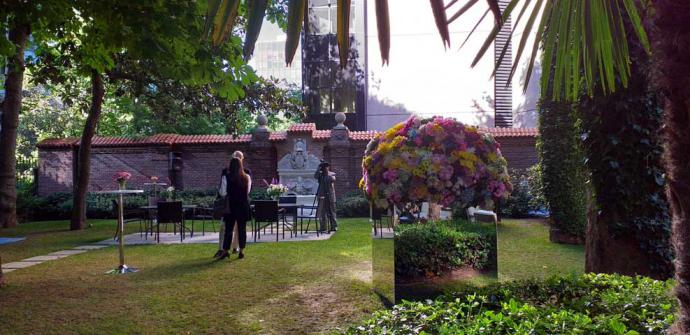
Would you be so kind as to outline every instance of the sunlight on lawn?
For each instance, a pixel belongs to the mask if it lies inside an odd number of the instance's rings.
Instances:
[[[42,333],[48,328],[57,333],[87,333],[107,331],[111,333],[145,332],[150,333],[217,333],[231,330],[240,333],[325,333],[357,323],[384,306],[371,289],[371,243],[369,223],[367,219],[344,219],[340,230],[328,241],[249,244],[246,259],[214,262],[211,258],[217,246],[208,244],[127,246],[127,262],[142,271],[126,276],[109,276],[102,273],[117,264],[117,249],[112,247],[45,263],[9,273],[7,279],[10,285],[0,293],[0,333]],[[499,226],[499,269],[501,281],[560,273],[581,272],[584,264],[582,247],[564,246],[548,242],[548,228],[538,221],[505,220]],[[114,231],[114,221],[94,221],[94,227],[80,232],[67,232],[67,222],[53,222],[25,224],[16,229],[0,231],[0,236],[27,236],[26,242],[0,246],[4,263],[111,238]],[[489,281],[479,278],[471,284],[482,285]]]

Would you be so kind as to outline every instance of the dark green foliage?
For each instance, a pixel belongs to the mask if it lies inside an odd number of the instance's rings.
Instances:
[[[577,120],[572,109],[569,104],[546,101],[541,101],[539,113],[539,129],[540,135],[537,142],[537,149],[539,154],[542,176],[544,195],[550,209],[550,215],[553,227],[563,231],[584,238],[587,205],[586,200],[587,186],[586,170],[584,166],[584,156],[582,150],[578,131]]]
[[[251,200],[271,200],[271,199],[267,194],[265,189],[255,189],[250,192],[249,196]]]
[[[336,206],[337,215],[340,217],[369,217],[370,213],[370,206],[369,202],[366,198],[362,191],[354,191],[343,196],[337,199]]]
[[[482,288],[474,288],[438,298],[434,301],[418,302],[407,302],[394,306],[392,310],[379,311],[361,326],[348,329],[347,334],[502,334],[663,334],[673,321],[676,303],[671,295],[672,281],[658,281],[643,277],[629,277],[617,275],[588,274],[577,277],[555,277],[544,280],[531,280],[497,284]]]
[[[513,189],[509,198],[502,203],[500,207],[500,213],[502,217],[519,218],[525,218],[530,216],[529,211],[538,211],[546,209],[542,192],[541,183],[538,166],[528,169],[511,169],[509,172]]]
[[[655,91],[649,88],[646,76],[639,67],[644,67],[646,55],[638,54],[635,59],[634,76],[629,87],[606,96],[599,94],[592,97],[583,97],[578,107],[578,114],[582,121],[584,147],[588,157],[587,163],[596,195],[599,212],[597,221],[608,226],[612,238],[632,234],[649,257],[650,268],[661,278],[670,278],[673,274],[673,251],[671,245],[671,220],[665,194],[665,176],[662,164],[663,140],[661,133],[663,112],[663,106]]]
[[[470,230],[469,224],[459,223],[429,223],[416,225],[400,225],[396,227],[395,238],[395,271],[397,275],[406,276],[434,275],[438,276],[455,269],[467,266],[477,269],[483,269],[494,265],[491,260],[495,260],[496,240],[495,230],[485,229],[478,229]]]
[[[73,202],[72,193],[55,193],[45,197],[32,196],[30,192],[25,192],[19,189],[17,202],[18,208],[18,214],[22,222],[35,221],[68,219],[71,214]],[[108,195],[88,193],[86,198],[87,210],[87,218],[91,219],[114,218],[112,207],[112,201],[116,197]],[[199,190],[175,191],[175,197],[177,201],[181,201],[185,204],[193,204],[204,207],[211,207],[216,196],[217,190],[212,189],[208,190]],[[142,206],[148,205],[148,200],[147,195],[134,195],[126,197],[125,208],[132,209]]]

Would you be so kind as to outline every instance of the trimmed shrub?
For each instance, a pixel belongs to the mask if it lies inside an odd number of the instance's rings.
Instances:
[[[338,199],[336,203],[336,207],[337,215],[341,217],[369,217],[370,213],[370,206],[369,202],[362,191],[353,191]]]
[[[618,275],[587,274],[575,277],[553,277],[546,280],[531,280],[497,284],[481,288],[474,288],[438,298],[434,301],[416,302],[405,301],[389,310],[378,311],[362,325],[350,328],[344,333],[352,334],[507,334],[664,334],[673,321],[677,303],[671,294],[672,281],[658,281],[643,277],[630,277]]]
[[[465,266],[469,266],[479,270],[491,266],[495,257],[494,253],[496,249],[495,231],[460,231],[454,223],[429,223],[417,225],[400,225],[396,227],[395,238],[395,270],[397,275],[411,277],[423,275],[428,276],[439,276],[449,271]]]
[[[583,238],[585,233],[587,204],[587,172],[584,166],[584,156],[579,135],[577,118],[570,104],[561,102],[541,101],[539,115],[539,129],[540,135],[537,142],[537,148],[540,160],[544,195],[549,205],[552,227],[577,237]]]

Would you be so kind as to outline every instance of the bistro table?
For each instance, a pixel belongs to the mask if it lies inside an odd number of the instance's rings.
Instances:
[[[119,266],[105,273],[109,274],[124,274],[138,271],[138,269],[129,267],[125,264],[124,249],[124,238],[123,234],[124,228],[124,195],[144,194],[144,190],[113,190],[111,191],[99,191],[93,193],[100,194],[104,194],[117,195],[118,199],[118,228],[119,250]]]
[[[148,197],[148,201],[149,205],[152,205],[156,203],[159,198],[158,197],[158,186],[163,187],[167,186],[167,184],[166,183],[154,182],[143,183],[144,186],[151,186],[152,188],[152,192],[150,196]]]

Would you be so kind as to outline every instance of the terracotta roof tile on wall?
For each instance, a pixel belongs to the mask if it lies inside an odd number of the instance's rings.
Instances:
[[[214,144],[237,143],[245,143],[250,142],[252,138],[251,134],[236,135],[238,136],[230,135],[178,135],[173,144]]]
[[[487,132],[491,134],[495,137],[536,137],[538,134],[538,128],[504,128],[496,127],[494,128],[479,128],[480,131]]]
[[[329,130],[314,130],[312,133],[312,138],[315,139],[323,140],[324,139],[330,139],[331,135],[331,131]]]
[[[75,137],[70,137],[66,138],[51,138],[43,140],[37,144],[37,148],[66,148],[70,147],[79,141],[79,139]]]
[[[375,131],[351,131],[350,134],[350,139],[354,141],[368,141],[374,138],[379,132]]]
[[[141,138],[113,137],[93,137],[92,147],[122,147],[179,145],[184,144],[216,144],[247,143],[252,141],[252,134],[243,134],[238,136],[228,135],[192,135],[159,134]],[[316,130],[314,123],[292,125],[287,131],[272,132],[269,136],[269,142],[281,141],[286,140],[289,132],[311,133],[312,140],[326,140],[330,138],[331,130]],[[535,137],[539,134],[537,128],[478,128],[482,132],[487,132],[496,137]],[[46,139],[37,144],[37,148],[68,148],[79,144],[79,138],[64,138],[62,139]],[[351,141],[370,141],[380,132],[374,131],[350,131],[350,137]]]
[[[311,132],[317,129],[315,123],[298,123],[300,124],[295,124],[291,125],[288,129],[288,132]]]
[[[286,140],[287,138],[287,133],[283,131],[278,131],[280,132],[274,132],[270,133],[269,137],[269,141],[279,141]]]

